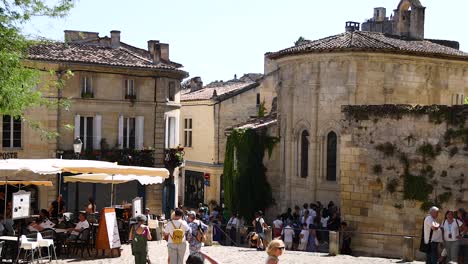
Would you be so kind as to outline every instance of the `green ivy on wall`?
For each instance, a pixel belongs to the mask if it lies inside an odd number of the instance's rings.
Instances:
[[[228,209],[234,212],[238,212],[240,217],[247,219],[251,219],[256,211],[265,209],[273,204],[272,192],[271,187],[266,178],[266,168],[263,163],[265,153],[267,150],[270,157],[274,145],[278,140],[277,138],[269,137],[264,130],[260,131],[256,131],[252,129],[234,129],[228,138],[227,141],[223,175],[224,193],[225,204]]]

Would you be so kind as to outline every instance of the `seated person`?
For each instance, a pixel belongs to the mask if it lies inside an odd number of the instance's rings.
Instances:
[[[86,213],[82,213],[82,211],[79,215],[79,221],[76,225],[75,228],[70,228],[68,231],[70,232],[70,236],[66,239],[69,240],[75,240],[77,239],[80,232],[85,229],[89,228],[89,223],[87,220]]]
[[[52,228],[56,225],[51,221],[49,219],[49,213],[46,209],[42,209],[39,214],[39,216],[38,220],[34,221],[28,226],[28,230],[32,232],[35,231],[39,232],[44,230],[45,229]]]

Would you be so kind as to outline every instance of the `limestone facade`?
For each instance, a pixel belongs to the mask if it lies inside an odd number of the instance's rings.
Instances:
[[[23,146],[19,153],[18,158],[45,158],[60,157],[61,151],[69,151],[73,149],[73,140],[79,136],[83,142],[83,150],[98,151],[116,149],[155,149],[155,166],[163,168],[164,148],[178,145],[178,131],[175,127],[170,131],[168,123],[171,118],[173,124],[179,124],[180,106],[180,82],[188,74],[179,69],[182,65],[169,61],[169,46],[154,40],[148,41],[148,50],[136,48],[120,41],[120,31],[111,31],[111,37],[100,37],[96,32],[64,31],[67,44],[55,43],[33,47],[25,64],[43,71],[43,80],[64,80],[64,87],[60,89],[49,86],[47,96],[52,99],[67,100],[71,107],[54,109],[33,109],[25,116],[40,122],[50,131],[59,133],[59,137],[49,141],[41,139],[36,131],[23,124]],[[154,212],[162,212],[162,185],[145,186],[145,204]],[[47,208],[56,195],[56,186],[47,190],[48,201],[40,200],[41,208]],[[94,194],[82,189],[84,199],[80,197],[80,204]],[[55,176],[51,176],[55,186],[58,181]],[[72,76],[64,74],[71,70]]]
[[[437,196],[448,194],[450,197],[447,202],[440,203],[442,209],[438,220],[442,222],[446,209],[466,208],[468,204],[468,184],[464,175],[468,168],[465,160],[462,141],[456,140],[448,146],[444,137],[449,126],[444,122],[437,124],[430,122],[427,115],[419,116],[403,115],[401,119],[389,117],[380,118],[378,114],[366,120],[359,120],[343,115],[340,150],[341,183],[340,192],[341,208],[342,217],[358,232],[353,239],[353,251],[380,256],[394,257],[398,258],[402,256],[401,247],[404,235],[420,236],[422,220],[427,213],[421,209],[422,202],[403,199],[405,184],[405,169],[401,161],[401,156],[405,155],[410,162],[409,173],[416,175],[422,175],[422,170],[430,166],[432,172],[422,176],[434,189],[427,198],[433,202]],[[423,160],[418,150],[424,144],[440,145],[442,151],[433,159]],[[378,150],[378,145],[391,143],[395,149],[393,154],[386,154]],[[415,238],[414,245],[415,249],[419,248],[419,239]],[[450,149],[459,148],[459,152],[450,154]],[[382,235],[367,235],[362,233],[377,233]],[[421,185],[413,188],[425,188]]]
[[[186,184],[179,192],[179,203],[189,206],[197,206],[199,202],[209,203],[214,201],[219,205],[222,201],[222,179],[224,156],[227,138],[225,134],[228,128],[248,120],[258,115],[259,103],[265,102],[266,110],[270,110],[275,91],[267,90],[259,83],[260,74],[247,74],[240,78],[224,82],[216,82],[196,88],[196,83],[182,91],[182,100],[180,132],[180,142],[184,145],[185,157],[185,166],[183,170],[181,180]],[[185,120],[191,120],[191,126],[190,130],[191,136],[190,145],[185,137],[186,133]],[[203,179],[205,175],[210,178],[208,186],[203,184]],[[191,182],[189,177],[196,178],[197,182]],[[188,196],[188,194],[196,193],[196,197]]]

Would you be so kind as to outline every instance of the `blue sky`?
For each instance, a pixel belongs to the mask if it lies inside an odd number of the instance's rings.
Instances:
[[[310,39],[316,39],[344,32],[345,20],[361,22],[373,16],[373,8],[380,6],[387,8],[387,17],[397,7],[399,0],[343,0],[333,1],[299,0],[282,1],[274,0],[165,0],[77,0],[76,5],[68,17],[61,19],[36,18],[24,27],[25,33],[63,41],[63,31],[67,29],[99,32],[101,36],[109,35],[111,30],[121,30],[121,41],[142,48],[147,48],[147,40],[154,39],[170,44],[170,59],[183,64],[192,77],[200,75],[205,83],[216,80],[231,80],[235,74],[240,75],[250,72],[263,72],[263,57],[264,53],[289,47],[300,36]],[[456,40],[460,42],[462,50],[468,51],[468,38],[465,13],[468,8],[468,0],[420,0],[426,8],[426,26],[425,37],[430,38]]]

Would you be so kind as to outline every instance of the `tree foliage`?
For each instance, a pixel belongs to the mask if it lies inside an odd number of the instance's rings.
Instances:
[[[40,71],[26,66],[22,61],[27,58],[28,47],[37,43],[41,40],[31,40],[26,38],[21,32],[21,27],[32,18],[37,16],[58,17],[64,17],[73,6],[74,2],[71,0],[60,0],[56,2],[45,0],[0,0],[0,114],[21,117],[25,122],[24,112],[31,108],[39,106],[57,106],[59,103],[44,98],[42,93],[44,89],[38,90],[37,88],[40,82]],[[63,84],[60,79],[52,85],[48,84],[43,85],[46,91],[48,86],[60,88]],[[29,123],[37,129],[41,126],[30,119]]]
[[[265,131],[257,132],[251,129],[245,130],[234,130],[228,138],[224,166],[224,193],[225,203],[228,209],[234,212],[238,212],[240,217],[247,219],[251,219],[255,211],[267,209],[273,202],[271,187],[266,178],[266,168],[263,163],[265,152],[270,150],[277,140],[266,135]]]

